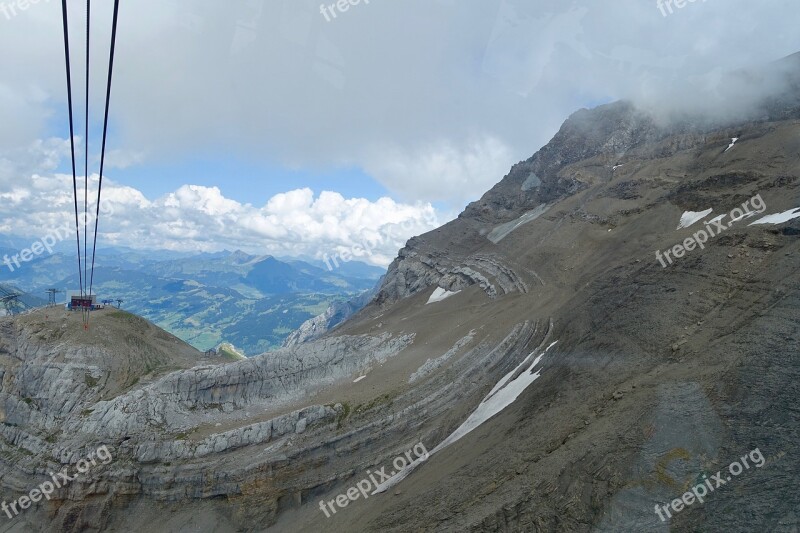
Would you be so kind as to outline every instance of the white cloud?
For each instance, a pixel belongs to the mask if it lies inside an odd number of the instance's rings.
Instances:
[[[403,204],[386,197],[373,201],[362,198],[345,198],[338,192],[324,191],[318,194],[307,188],[290,191],[273,196],[262,206],[241,203],[224,197],[219,188],[194,185],[185,185],[162,197],[151,200],[134,188],[116,183],[106,175],[103,185],[104,210],[109,213],[101,215],[99,243],[138,248],[189,251],[212,251],[240,249],[256,254],[322,257],[349,249],[367,241],[377,243],[370,255],[361,255],[360,260],[382,266],[388,265],[408,238],[439,226],[440,222],[433,207],[425,203]],[[16,166],[6,180],[0,180],[0,228],[5,234],[35,239],[74,221],[74,203],[71,175],[25,172]],[[60,153],[64,143],[52,140],[47,142],[37,142],[21,153]],[[95,211],[94,201],[99,177],[93,174],[90,178],[90,213]],[[83,210],[83,187],[79,182],[79,211]],[[58,165],[57,158],[43,165],[27,162],[33,167]]]
[[[10,149],[0,149],[0,187],[20,180],[20,176],[29,176],[36,173],[46,173],[56,169],[63,157],[68,156],[70,148],[69,140],[52,138],[44,140],[39,139],[31,142],[26,146],[15,146]],[[48,187],[43,182],[39,181],[39,186]]]
[[[399,146],[374,147],[364,159],[365,169],[390,190],[404,197],[419,197],[432,202],[446,197],[451,203],[463,205],[478,198],[506,174],[515,160],[509,147],[495,137],[488,137],[460,146],[445,140],[412,150],[404,150]]]

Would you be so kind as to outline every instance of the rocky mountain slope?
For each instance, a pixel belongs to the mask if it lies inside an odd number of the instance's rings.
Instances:
[[[318,339],[238,362],[210,360],[129,315],[99,314],[87,337],[64,311],[6,319],[1,323],[0,482],[6,502],[26,494],[54,472],[106,444],[114,457],[0,525],[0,531],[604,531],[796,531],[800,524],[797,467],[800,321],[800,120],[795,79],[789,78],[790,93],[773,94],[744,119],[664,122],[626,102],[575,113],[549,145],[521,164],[452,223],[411,240],[395,260],[374,301],[350,320]],[[722,485],[705,499],[661,519],[656,511],[721,471]],[[750,456],[749,466],[727,480],[729,465]],[[130,332],[119,323],[134,320]]]

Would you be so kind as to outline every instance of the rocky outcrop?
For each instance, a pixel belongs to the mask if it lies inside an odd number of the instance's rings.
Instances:
[[[114,458],[112,465],[95,468],[69,486],[57,489],[51,499],[62,502],[59,513],[47,520],[54,529],[66,528],[72,513],[87,501],[101,499],[105,512],[85,515],[94,528],[105,524],[118,498],[145,497],[165,502],[182,501],[184,506],[220,495],[247,499],[255,493],[260,502],[259,519],[273,522],[284,498],[318,491],[349,477],[353,467],[343,468],[340,457],[367,446],[377,454],[376,435],[384,435],[386,443],[420,429],[424,420],[451,412],[452,405],[474,395],[470,384],[479,381],[491,385],[493,376],[516,363],[529,345],[539,342],[537,324],[525,323],[517,325],[497,343],[478,339],[476,330],[456,342],[449,350],[425,364],[415,373],[418,389],[400,394],[387,404],[373,402],[352,413],[349,404],[310,405],[254,422],[252,413],[277,411],[280,405],[300,400],[314,389],[386,363],[413,343],[414,335],[339,336],[303,344],[244,361],[218,365],[205,364],[165,374],[106,400],[88,393],[108,378],[109,364],[118,354],[98,346],[88,347],[102,364],[89,371],[79,365],[53,366],[59,348],[46,342],[33,349],[30,324],[17,329],[5,323],[6,358],[17,362],[3,366],[3,399],[6,411],[0,429],[0,465],[5,470],[4,487],[23,493],[31,480],[44,480],[48,472],[71,468],[102,444],[109,447]],[[270,489],[253,489],[264,469],[270,470]],[[39,407],[52,404],[60,394],[65,400],[63,408],[43,413]],[[446,377],[435,371],[447,363],[453,373]],[[359,421],[340,431],[343,423],[356,415]],[[298,468],[314,472],[312,477],[297,476]],[[47,514],[35,514],[34,525]],[[33,393],[29,402],[19,394]]]
[[[331,422],[342,413],[343,408],[340,404],[335,408],[328,406],[313,406],[284,415],[267,421],[249,425],[232,430],[212,435],[198,442],[184,440],[165,440],[158,442],[146,442],[137,446],[132,455],[141,463],[153,463],[204,458],[212,454],[217,454],[248,446],[265,444],[287,435],[304,433],[310,425],[320,422]]]
[[[293,349],[283,349],[239,362],[218,366],[199,367],[170,374],[155,382],[109,401],[101,401],[94,405],[92,413],[83,419],[76,429],[82,432],[114,438],[164,426],[174,429],[186,429],[204,418],[209,410],[228,413],[255,405],[268,405],[273,409],[301,398],[310,391],[358,372],[370,364],[380,364],[406,347],[414,338],[410,335],[394,338],[385,335],[378,337],[338,337],[305,344]]]
[[[376,294],[380,282],[371,290],[365,291],[354,299],[343,302],[334,302],[327,308],[325,312],[305,322],[295,331],[288,336],[282,344],[284,348],[294,347],[309,341],[319,338],[345,321],[369,304]]]

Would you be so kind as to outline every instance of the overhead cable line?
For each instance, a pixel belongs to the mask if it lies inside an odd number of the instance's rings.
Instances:
[[[79,224],[77,178],[72,88],[67,0],[62,0],[62,10],[66,65],[66,72],[69,113],[69,121],[76,233],[79,278],[81,299],[81,306],[83,311],[84,327],[88,329],[90,305],[86,302],[91,302],[96,256],[103,177],[108,131],[108,125],[119,10],[119,0],[114,1],[113,22],[109,58],[109,63],[105,105],[99,179],[91,264],[91,273],[88,269],[89,260],[88,256],[89,174],[89,112],[90,94],[91,0],[86,1],[86,83],[85,100],[84,193],[84,235],[83,258],[81,260],[81,241]]]
[[[111,92],[115,51],[119,8],[119,0],[115,0],[112,27],[112,32],[110,50],[105,107],[104,122],[101,153],[99,181],[97,200],[95,222],[95,227],[90,284],[90,293],[93,286],[97,239],[100,211],[100,206],[106,148],[108,125]]]
[[[76,168],[75,145],[72,92],[69,36],[68,21],[67,0],[62,0],[62,11],[66,65],[66,71],[67,91],[69,114],[69,122],[73,184],[74,202],[78,265],[79,278],[81,294],[83,295],[84,290],[83,279],[83,271],[81,263],[81,252],[78,213],[77,175]]]

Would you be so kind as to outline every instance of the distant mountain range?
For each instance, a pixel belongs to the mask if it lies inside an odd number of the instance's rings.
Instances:
[[[226,341],[248,355],[255,355],[281,345],[285,338],[305,322],[325,312],[331,304],[353,300],[366,291],[373,289],[384,272],[381,268],[354,262],[330,272],[323,263],[252,255],[239,251],[190,255],[172,252],[155,251],[151,252],[115,248],[99,250],[94,275],[94,290],[99,300],[123,300],[122,307],[146,318],[201,350],[209,350]],[[46,289],[77,290],[80,284],[76,263],[72,255],[65,251],[39,257],[12,272],[6,265],[0,265],[0,283],[10,285],[37,298],[31,302],[46,302]],[[0,255],[20,253],[16,249],[0,248]],[[64,302],[64,295],[60,293],[58,302]]]

